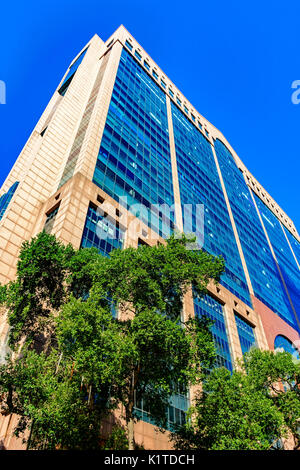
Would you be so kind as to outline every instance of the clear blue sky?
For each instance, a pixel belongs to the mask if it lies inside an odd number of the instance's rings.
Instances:
[[[0,151],[1,157],[0,180],[1,185],[40,116],[71,60],[96,32],[105,41],[121,23],[126,27],[183,93],[203,115],[222,131],[249,169],[293,220],[300,232],[299,196],[300,118],[300,106],[291,103],[291,83],[300,78],[299,20],[300,16],[300,1],[283,2],[276,0],[228,1],[128,0],[123,1],[83,0],[20,1],[1,4],[0,57],[0,79],[7,83],[7,105],[0,105]]]

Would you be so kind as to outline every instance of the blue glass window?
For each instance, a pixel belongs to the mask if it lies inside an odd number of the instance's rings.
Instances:
[[[45,222],[44,229],[46,232],[47,233],[51,233],[56,217],[59,210],[59,208],[60,204],[59,204],[47,214],[47,217]]]
[[[261,201],[259,197],[254,194],[254,197],[270,241],[274,251],[278,264],[294,307],[298,315],[298,328],[300,328],[300,272],[279,221],[273,212]]]
[[[131,51],[132,51],[133,47],[129,42],[129,41],[126,40],[125,43],[126,47]]]
[[[169,88],[169,93],[171,97],[174,97],[174,94],[172,90],[170,89]]]
[[[223,307],[219,302],[208,295],[201,298],[197,296],[194,300],[195,315],[199,317],[206,316],[215,322],[214,323],[211,330],[217,352],[217,356],[216,367],[225,367],[231,372],[233,369],[228,336]]]
[[[287,228],[283,226],[283,229],[285,233],[286,234],[293,251],[294,254],[299,264],[300,264],[300,244],[297,240]]]
[[[3,217],[6,210],[16,190],[19,184],[19,182],[15,182],[10,188],[7,192],[0,197],[0,222]]]
[[[179,106],[183,105],[182,104],[181,100],[178,98],[176,98],[176,101]]]
[[[93,181],[108,194],[129,209],[155,231],[166,238],[174,228],[174,214],[165,213],[152,206],[166,204],[171,207],[174,203],[166,103],[166,98],[164,93],[151,77],[140,67],[127,51],[123,48],[100,148]],[[143,208],[140,212],[132,210],[133,204],[142,204]]]
[[[152,72],[153,77],[157,80],[159,78],[157,73],[156,73],[154,69]]]
[[[195,209],[192,214],[188,210],[188,204],[192,204],[194,208],[199,204],[204,204],[204,249],[214,255],[223,255],[226,265],[226,271],[221,278],[221,283],[248,305],[251,306],[251,301],[242,265],[222,189],[210,144],[203,135],[185,116],[172,102],[172,113],[180,192],[185,228],[188,217],[192,222],[192,230],[184,230],[196,232],[196,220]]]
[[[176,387],[174,395],[170,398],[169,405],[167,411],[167,424],[166,429],[171,431],[174,430],[174,425],[183,425],[186,421],[186,413],[189,407],[189,399],[188,394]],[[145,402],[146,401],[138,397],[135,404],[135,413],[137,417],[144,421],[155,425],[155,421],[153,419],[151,415],[151,406]]]
[[[238,332],[240,343],[243,355],[247,352],[253,347],[257,347],[256,338],[255,339],[254,329],[251,325],[239,316],[236,313],[235,318],[236,324]]]
[[[73,63],[70,67],[68,73],[65,78],[59,90],[58,91],[61,95],[65,94],[70,84],[73,79],[75,74],[85,55],[87,51],[88,47],[79,55],[79,57]]]
[[[242,173],[237,166],[230,152],[221,141],[216,140],[215,144],[215,148],[230,203],[244,254],[255,296],[282,318],[295,328],[296,324],[293,312],[280,277],[277,267],[272,255],[249,190]]]
[[[161,84],[164,89],[166,89],[166,83],[162,80],[161,79]]]
[[[125,231],[119,227],[116,223],[102,216],[97,212],[97,208],[92,204],[90,204],[88,211],[84,229],[81,244],[81,248],[89,248],[93,247],[97,248],[99,252],[105,256],[108,256],[113,249],[121,249],[123,246]]]
[[[147,70],[150,70],[150,65],[145,61],[144,60],[144,65]]]
[[[187,107],[185,105],[184,108],[185,113],[189,114],[189,111]]]
[[[136,50],[134,54],[136,58],[140,61],[141,61],[142,57],[140,53]]]
[[[281,335],[277,335],[275,339],[274,344],[274,350],[277,351],[284,351],[289,353],[294,356],[296,360],[300,359],[299,351],[293,346],[292,342],[285,337]]]

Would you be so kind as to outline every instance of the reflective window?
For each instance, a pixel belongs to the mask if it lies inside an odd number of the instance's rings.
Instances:
[[[88,211],[82,238],[81,245],[82,248],[89,248],[93,247],[97,248],[100,253],[106,256],[114,249],[121,249],[123,246],[125,232],[112,221],[102,216],[97,212],[97,208],[92,204],[90,204]]]
[[[125,43],[126,47],[131,51],[132,51],[133,47],[129,42],[129,41],[126,40]]]
[[[235,318],[236,324],[238,332],[240,343],[242,351],[243,354],[247,352],[253,347],[257,347],[257,345],[253,327],[247,322],[238,315],[236,313]]]
[[[216,140],[215,144],[215,148],[230,203],[244,254],[255,296],[282,318],[295,328],[296,326],[295,318],[283,285],[275,262],[272,255],[249,190],[242,173],[238,168],[233,157],[229,151],[221,141]]]
[[[88,47],[79,55],[79,56],[76,60],[70,67],[68,72],[59,90],[58,91],[61,95],[65,94],[70,84],[73,79],[75,74],[85,55],[87,51]]]
[[[225,367],[231,372],[233,369],[228,336],[224,313],[223,306],[219,302],[208,295],[201,298],[197,296],[194,300],[195,315],[199,317],[206,316],[211,319],[214,323],[211,330],[217,352],[217,356],[216,367]]]
[[[284,351],[289,353],[294,356],[296,360],[300,359],[299,351],[293,346],[292,342],[285,337],[281,335],[279,335],[275,338],[274,345],[274,350],[277,351]]]
[[[44,227],[45,232],[50,234],[52,230],[57,214],[58,213],[60,204],[59,204],[47,214],[47,216]]]
[[[300,264],[300,244],[296,239],[286,227],[283,227],[284,230],[286,234],[290,244],[299,264]]]
[[[135,57],[137,57],[140,62],[142,58],[142,57],[138,51],[136,49],[135,53]]]
[[[165,94],[149,75],[137,64],[127,51],[123,49],[100,148],[93,181],[107,193],[121,204],[129,209],[149,226],[162,236],[168,237],[174,226],[174,214],[165,213],[152,205],[159,205],[166,204],[171,207],[174,202],[167,116],[166,101]],[[143,205],[140,211],[131,207],[137,204]]]
[[[171,431],[174,429],[174,425],[183,425],[186,421],[186,413],[189,407],[189,399],[188,394],[177,386],[174,394],[171,398],[167,410],[167,424],[166,429]],[[135,404],[135,414],[142,420],[155,425],[155,423],[151,415],[151,404],[146,402],[144,399],[137,397]]]
[[[300,272],[279,221],[272,211],[254,194],[255,201],[262,217],[263,222],[273,249],[281,272],[283,277],[296,313],[297,311],[299,321],[298,328],[300,328]]]
[[[16,190],[19,184],[19,182],[15,182],[10,188],[7,192],[0,197],[0,222],[3,217],[6,210]]]
[[[172,102],[172,110],[173,124],[181,201],[185,226],[185,231],[195,233],[197,224],[195,210],[196,204],[204,204],[204,249],[214,255],[223,255],[226,265],[226,271],[221,278],[221,283],[248,305],[251,306],[250,296],[237,246],[218,174],[210,144],[200,132]],[[192,225],[191,231],[186,229],[186,221],[191,219]],[[194,205],[189,209],[188,204]]]

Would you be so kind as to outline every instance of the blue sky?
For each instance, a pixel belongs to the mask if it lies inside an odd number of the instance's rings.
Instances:
[[[7,105],[0,105],[0,186],[4,180],[30,134],[71,60],[96,32],[105,41],[121,23],[126,27],[202,115],[220,129],[252,173],[294,221],[300,232],[299,194],[300,120],[300,105],[291,104],[292,82],[300,77],[299,29],[300,3],[295,1],[283,2],[267,0],[237,1],[210,1],[127,0],[101,1],[89,0],[29,1],[1,4],[0,55],[0,79],[7,83]]]

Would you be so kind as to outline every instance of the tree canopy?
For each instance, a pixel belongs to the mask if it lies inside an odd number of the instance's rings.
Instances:
[[[193,286],[193,295],[205,295],[208,282],[213,278],[217,283],[224,269],[224,261],[205,252],[187,250],[189,239],[172,237],[163,245],[113,250],[108,257],[100,255],[95,248],[76,250],[59,242],[54,236],[43,232],[22,246],[15,281],[0,287],[0,304],[6,307],[10,329],[9,342],[12,352],[0,369],[1,414],[15,413],[19,417],[15,435],[25,435],[28,447],[38,449],[64,449],[135,448],[134,422],[139,419],[135,407],[137,398],[142,397],[149,407],[153,421],[161,428],[166,428],[166,409],[176,388],[187,389],[193,384],[202,384],[185,425],[175,430],[171,437],[173,443],[178,449],[229,450],[265,450],[288,438],[294,449],[300,448],[300,366],[289,353],[253,350],[246,354],[232,374],[224,368],[213,369],[216,354],[210,330],[211,324],[206,317],[182,319],[183,296]],[[101,433],[101,422],[116,408],[122,411],[125,430],[117,424],[104,444]]]
[[[166,407],[177,383],[186,388],[202,379],[202,371],[213,366],[215,352],[209,322],[204,319],[190,319],[183,323],[181,316],[184,294],[193,285],[195,295],[205,293],[210,278],[218,281],[224,268],[224,261],[205,252],[188,250],[186,238],[177,239],[173,236],[163,245],[115,250],[108,257],[102,256],[94,249],[75,250],[70,246],[65,247],[52,236],[44,233],[24,244],[21,251],[16,280],[1,288],[1,301],[7,307],[10,326],[10,346],[16,350],[24,343],[21,353],[1,367],[0,392],[3,396],[2,413],[14,412],[21,416],[16,433],[31,428],[30,446],[34,447],[53,448],[93,448],[99,438],[101,420],[106,413],[122,404],[125,411],[125,419],[130,449],[135,447],[133,427],[134,420],[138,419],[134,407],[137,393],[147,398],[151,405],[151,413],[158,426],[166,425]],[[90,439],[80,440],[79,434],[89,421],[92,429]],[[74,436],[64,432],[68,426],[74,429]],[[114,315],[117,310],[121,316]],[[36,390],[30,395],[32,387]]]
[[[191,418],[186,425],[173,434],[173,439],[177,448],[213,450],[268,450],[274,447],[280,440],[290,438],[290,443],[295,449],[299,448],[300,400],[300,365],[294,361],[290,353],[283,352],[261,351],[256,348],[245,354],[244,359],[236,370],[231,374],[224,368],[214,369],[204,381],[202,391],[198,395],[194,406],[190,411]]]

